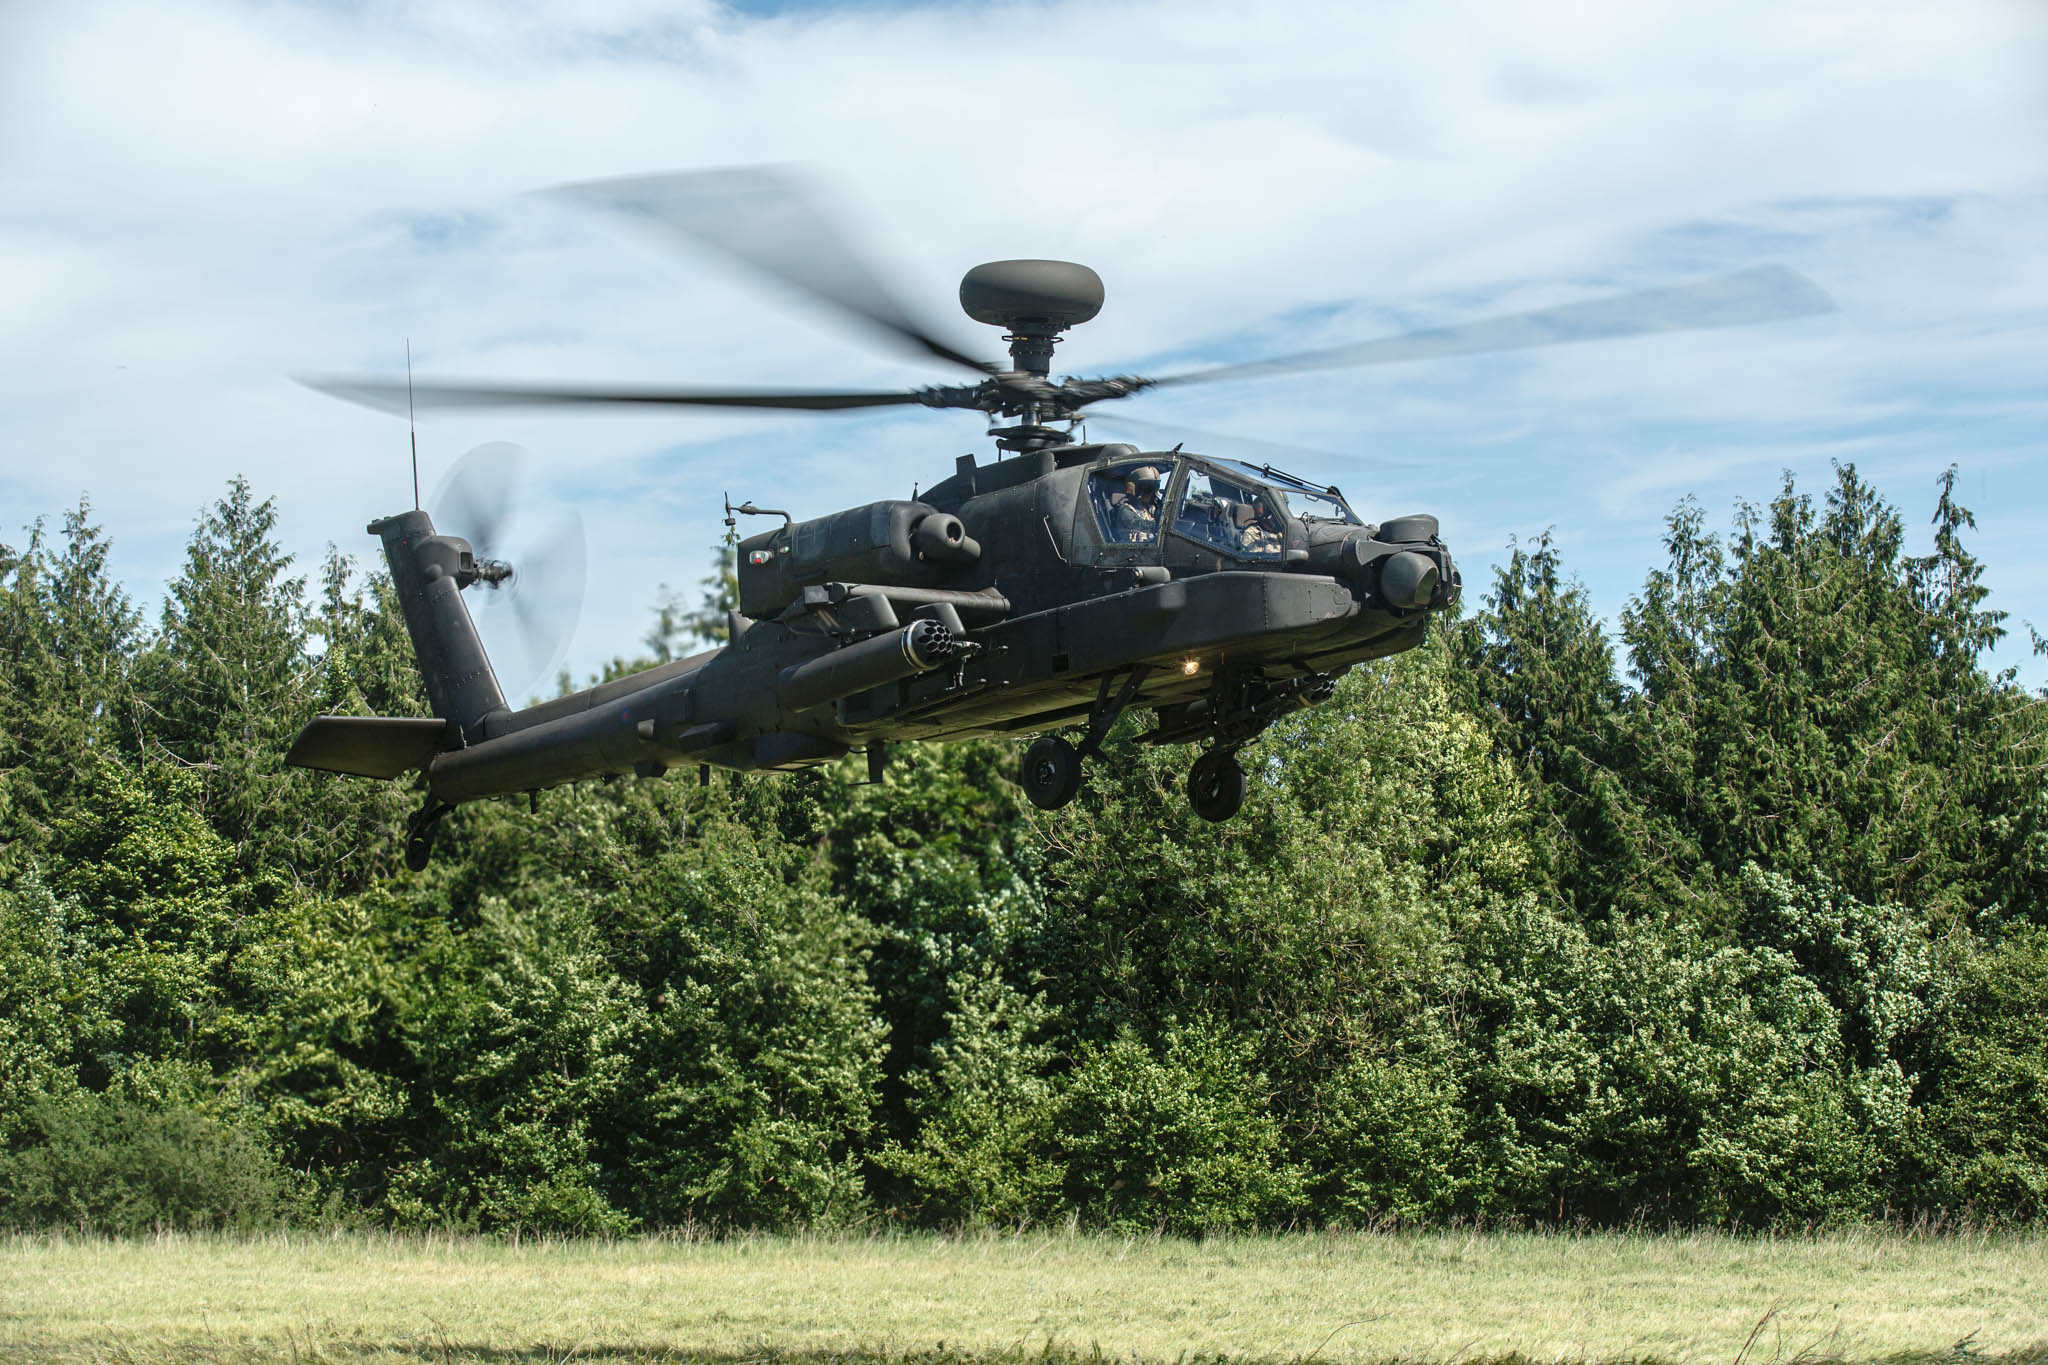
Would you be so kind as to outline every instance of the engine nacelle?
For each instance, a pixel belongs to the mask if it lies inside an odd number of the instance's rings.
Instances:
[[[740,612],[754,619],[772,617],[796,601],[803,587],[833,581],[904,587],[966,587],[982,550],[957,517],[917,502],[885,501],[790,525],[743,540],[738,548],[737,574]]]

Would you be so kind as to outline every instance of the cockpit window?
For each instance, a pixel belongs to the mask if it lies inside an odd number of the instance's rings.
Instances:
[[[1240,470],[1247,476],[1270,488],[1282,506],[1304,521],[1321,521],[1355,525],[1363,524],[1334,488],[1320,488],[1292,475],[1269,466],[1253,467],[1234,460],[1221,461],[1227,469]]]
[[[1333,494],[1302,489],[1287,488],[1274,491],[1300,520],[1335,522],[1355,525],[1362,524],[1341,497]]]
[[[1240,559],[1277,560],[1282,553],[1282,524],[1269,492],[1250,484],[1240,484],[1199,468],[1189,476],[1174,523],[1175,531]]]
[[[1172,462],[1161,460],[1134,460],[1092,473],[1089,480],[1089,492],[1105,541],[1113,545],[1157,545],[1164,491],[1172,472]]]

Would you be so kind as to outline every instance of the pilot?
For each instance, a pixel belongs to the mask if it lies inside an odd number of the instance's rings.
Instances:
[[[1117,540],[1129,543],[1148,543],[1157,539],[1159,525],[1161,472],[1156,467],[1142,466],[1129,473],[1124,496],[1113,508],[1112,527]]]
[[[1237,526],[1237,547],[1245,553],[1259,557],[1278,556],[1282,545],[1272,512],[1261,503],[1239,503],[1233,507],[1233,518]]]

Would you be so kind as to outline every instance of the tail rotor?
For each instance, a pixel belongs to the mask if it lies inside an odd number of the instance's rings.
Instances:
[[[580,616],[587,574],[586,540],[581,515],[572,509],[551,508],[533,494],[525,451],[512,443],[494,442],[478,446],[460,458],[440,484],[430,503],[436,528],[469,541],[477,561],[478,581],[469,597],[476,625],[508,702],[545,685],[564,660]]]

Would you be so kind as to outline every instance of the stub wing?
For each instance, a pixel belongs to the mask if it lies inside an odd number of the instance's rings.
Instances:
[[[289,765],[388,780],[425,766],[441,746],[449,724],[440,718],[320,716],[311,721],[300,733],[284,760]]]

